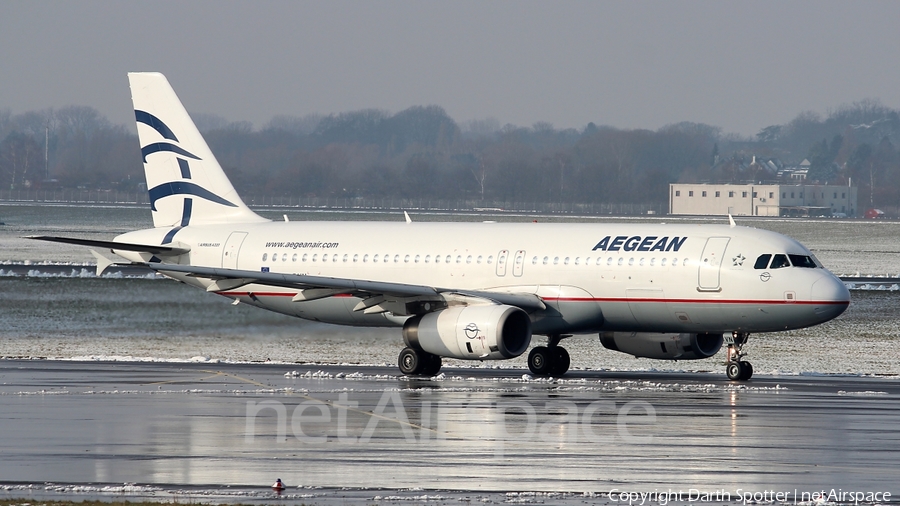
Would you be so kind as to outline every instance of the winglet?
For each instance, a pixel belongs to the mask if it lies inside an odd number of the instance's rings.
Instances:
[[[96,275],[99,277],[103,275],[103,274],[109,267],[115,263],[114,261],[92,249],[90,251],[97,261]]]
[[[731,214],[729,212],[728,216],[730,227],[735,227],[736,225],[736,224]]]
[[[404,210],[404,214],[406,222],[407,223],[412,223],[412,221],[408,213]]]

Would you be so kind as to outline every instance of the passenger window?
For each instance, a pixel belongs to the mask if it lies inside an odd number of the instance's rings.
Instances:
[[[775,269],[787,267],[790,267],[790,264],[786,255],[782,254],[776,254],[773,258],[772,262],[769,269]]]
[[[662,258],[660,264],[662,267],[666,266],[667,260],[666,258]]]
[[[576,257],[574,263],[576,265],[580,265],[580,257]]]
[[[344,254],[343,257],[343,261],[345,264],[348,260],[348,254]]]
[[[473,257],[472,255],[468,255],[466,259],[466,263],[470,265],[473,259]]]
[[[624,264],[624,257],[620,257],[618,260],[618,265],[621,266]]]
[[[806,268],[816,268],[817,266],[811,257],[802,255],[788,255],[791,262],[793,266],[797,267]]]
[[[410,260],[410,255],[405,255],[404,260],[405,263],[408,263]]]
[[[754,265],[754,269],[764,269],[768,266],[771,255],[769,254],[763,254],[758,257]]]
[[[308,258],[308,255],[306,254],[304,254],[302,258],[302,262],[306,262]]]
[[[553,263],[554,265],[558,265],[559,261],[559,257],[554,257]]]
[[[353,258],[353,262],[355,263],[358,262],[359,256],[358,254],[354,254]]]
[[[262,257],[262,261],[265,262],[267,259],[268,254],[266,253],[264,253]]]
[[[285,262],[287,261],[287,253],[284,253],[282,256],[282,261]]]
[[[368,262],[369,256],[370,255],[366,254],[363,257],[363,262],[366,263]],[[313,258],[313,261],[315,261],[315,255]]]
[[[430,255],[426,255],[424,261],[426,263],[430,263],[430,257],[431,259]]]
[[[420,259],[420,255],[416,255],[414,261],[415,263],[419,263]]]
[[[378,263],[380,256],[377,254],[376,253],[373,257],[373,263]]]
[[[447,255],[445,259],[445,263],[450,264],[452,260],[452,256],[451,255]]]
[[[533,265],[537,265],[538,261],[538,257],[536,256],[534,256],[532,262]]]
[[[543,264],[546,265],[547,265],[549,261],[549,257],[545,256],[543,259]]]
[[[312,261],[315,262],[317,261],[317,254],[314,254],[312,257]],[[286,261],[286,257],[284,260]]]
[[[634,258],[632,257],[633,258],[629,258],[628,264],[629,266],[633,266],[634,264]]]
[[[400,257],[400,255],[395,254],[394,259],[394,263],[399,263]]]
[[[487,260],[487,264],[492,264],[493,260],[493,256],[491,255],[492,256],[488,256]]]
[[[298,257],[298,256],[296,253],[292,255],[292,262],[296,262]],[[325,258],[324,256],[323,258]]]

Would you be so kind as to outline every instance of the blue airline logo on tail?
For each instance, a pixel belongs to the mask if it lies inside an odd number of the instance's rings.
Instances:
[[[238,207],[229,201],[192,182],[180,181],[163,183],[149,190],[151,210],[156,211],[155,202],[162,198],[173,195],[193,195],[220,204],[231,207]],[[201,160],[199,157],[170,142],[155,142],[142,147],[141,152],[145,164],[149,155],[158,152],[171,152],[176,154],[182,178],[191,180],[191,173],[188,159]],[[178,142],[177,136],[162,120],[147,111],[135,110],[136,122],[145,124],[157,131],[164,139]],[[192,205],[191,199],[185,199],[185,204],[181,226],[183,227],[189,224]]]

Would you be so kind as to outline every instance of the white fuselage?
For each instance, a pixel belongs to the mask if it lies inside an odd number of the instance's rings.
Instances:
[[[719,225],[619,224],[297,222],[270,222],[246,224],[187,226],[171,237],[172,243],[190,246],[190,252],[168,263],[410,284],[452,289],[537,294],[548,308],[530,313],[535,334],[583,333],[605,331],[680,332],[767,332],[811,326],[835,318],[849,305],[849,294],[842,282],[822,266],[806,267],[755,268],[759,256],[783,254],[809,258],[813,255],[797,241],[776,233],[757,229]],[[402,325],[406,317],[359,312],[357,297],[342,294],[311,301],[292,301],[299,290],[252,284],[217,293],[259,307],[307,319],[346,325],[379,326]],[[123,234],[116,241],[159,245],[170,229],[159,228]],[[185,282],[206,289],[212,282],[208,279],[184,275],[172,275]],[[149,255],[123,251],[115,252],[134,261],[148,261]]]

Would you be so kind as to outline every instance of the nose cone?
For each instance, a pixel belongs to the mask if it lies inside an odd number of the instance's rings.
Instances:
[[[850,301],[850,292],[841,280],[832,274],[828,273],[812,284],[811,296],[811,300],[814,304],[814,310],[816,314],[821,317],[820,323],[833,319],[843,313],[849,305]]]

